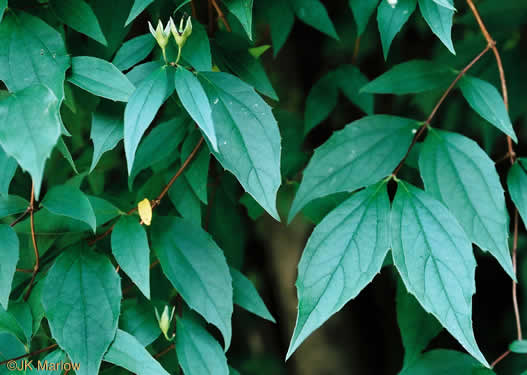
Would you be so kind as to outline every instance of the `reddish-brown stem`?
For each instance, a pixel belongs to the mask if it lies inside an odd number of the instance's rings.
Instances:
[[[487,52],[491,48],[488,44],[468,65],[463,68],[449,86],[445,91],[433,109],[430,114],[426,121],[427,124],[431,124],[430,123],[436,114],[439,108],[460,79],[465,75],[468,70]]]
[[[508,350],[502,354],[495,360],[491,363],[491,368],[493,368],[500,362],[508,356],[511,352],[512,351]]]
[[[192,17],[196,19],[197,18],[197,14],[195,0],[191,0],[191,7]]]
[[[496,46],[496,43],[488,31],[473,1],[474,0],[466,0],[488,45],[492,50],[494,54],[498,70],[504,103],[507,110],[509,109],[508,94],[504,70],[500,54]],[[517,339],[521,341],[522,337],[521,320],[519,312],[517,296],[517,286],[514,280],[512,282],[512,299],[515,317],[517,332]],[[518,224],[519,218],[517,208],[515,208],[514,215],[513,244],[512,255],[513,270],[516,275],[518,232]],[[515,163],[516,157],[511,137],[507,135],[507,140],[508,154],[511,165]],[[508,355],[510,351],[508,351],[494,362],[496,363]]]
[[[177,179],[184,171],[188,166],[192,160],[195,156],[204,141],[203,137],[202,137],[191,153],[176,173],[154,201],[152,201],[152,209],[158,206],[163,198],[168,192],[170,188]],[[87,243],[90,246],[101,240],[111,234],[115,226],[115,222],[102,234],[96,237]],[[138,210],[136,206],[127,212],[127,216]]]
[[[225,16],[223,12],[219,6],[216,0],[209,0],[216,11],[220,20],[221,20],[228,32],[231,32],[232,30],[230,25]]]
[[[159,358],[171,351],[175,346],[175,344],[172,344],[160,352],[155,355],[154,354],[154,358],[158,359]]]
[[[25,354],[11,359],[5,360],[0,362],[0,366],[1,366],[11,361],[15,361],[28,357],[35,356],[44,352],[50,351],[58,346],[57,344],[53,344],[49,346],[30,353]]]
[[[471,67],[491,48],[488,44],[471,62],[460,71],[456,77],[445,91],[434,107],[424,124],[415,135],[405,155],[395,169],[392,174],[394,177],[399,172],[411,151],[424,132],[427,127],[435,116],[438,110],[449,94],[452,91],[456,84]]]
[[[402,167],[404,163],[411,151],[413,147],[414,147],[418,140],[427,128],[424,124],[415,135],[406,153],[395,169],[392,173],[393,176],[396,176],[399,171]]]
[[[352,59],[352,64],[354,64],[355,65],[357,60],[360,48],[360,43],[361,39],[358,35],[355,41],[353,54]]]
[[[30,221],[31,237],[34,250],[35,259],[35,263],[31,279],[26,293],[23,300],[27,301],[31,293],[34,283],[35,279],[40,267],[39,253],[36,238],[34,222],[35,201],[34,188],[34,184],[32,184],[30,203],[29,210],[30,217]]]
[[[153,209],[160,204],[160,202],[167,193],[173,184],[177,179],[184,171],[198,152],[201,146],[204,141],[204,137],[201,137],[198,143],[184,162],[180,168],[172,178],[154,201],[153,200],[152,207]]]
[[[23,220],[29,214],[30,210],[30,206],[28,206],[26,210],[11,223],[10,226],[13,227]]]

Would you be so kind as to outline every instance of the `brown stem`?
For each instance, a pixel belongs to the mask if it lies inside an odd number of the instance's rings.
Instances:
[[[225,26],[228,32],[231,32],[232,30],[230,25],[225,17],[224,13],[223,12],[219,6],[216,0],[210,0],[211,3],[217,13],[219,18]]]
[[[159,358],[166,354],[173,349],[174,349],[175,345],[176,344],[172,344],[160,352],[155,355],[154,354],[154,358],[158,359]]]
[[[17,360],[32,356],[34,356],[53,349],[57,347],[59,345],[55,344],[53,344],[49,346],[42,349],[29,353],[10,359],[0,362],[0,366],[1,366],[11,361],[17,361]]]
[[[33,288],[35,279],[40,267],[39,253],[36,238],[34,223],[34,215],[35,209],[34,205],[35,201],[34,190],[34,184],[32,184],[30,203],[29,209],[30,219],[31,237],[34,250],[35,260],[35,264],[33,270],[32,276],[30,281],[28,289],[24,297],[24,300],[27,301],[30,295]]]
[[[427,124],[429,124],[436,114],[439,108],[449,94],[455,86],[456,84],[471,67],[480,59],[491,48],[488,44],[469,64],[462,69],[446,90],[441,97],[433,109],[426,121]]]
[[[434,107],[424,124],[415,135],[405,155],[393,172],[392,175],[395,177],[402,167],[408,156],[410,152],[422,135],[427,127],[435,116],[438,110],[449,94],[452,91],[456,84],[477,61],[481,59],[486,52],[491,48],[488,44],[471,62],[460,71],[456,77],[445,91]]]
[[[511,352],[512,351],[508,350],[501,355],[495,360],[491,363],[491,368],[494,368],[497,364],[508,356]]]
[[[180,168],[153,202],[152,205],[152,210],[161,203],[160,202],[163,198],[168,192],[170,188],[177,179],[184,171],[198,152],[205,138],[201,137],[199,141],[195,147]]]
[[[192,17],[195,19],[197,19],[197,12],[196,7],[195,0],[191,0],[191,7]]]
[[[505,106],[507,110],[509,109],[508,94],[504,70],[500,54],[496,46],[496,43],[488,31],[473,1],[474,0],[466,0],[488,45],[492,50],[494,54],[499,74],[502,93]],[[522,340],[521,319],[519,313],[516,282],[513,279],[512,284],[512,299],[517,330],[517,339]],[[519,220],[517,208],[515,208],[513,225],[514,227],[512,256],[513,270],[516,275],[518,233],[518,222]],[[511,137],[507,136],[508,155],[511,165],[515,163],[516,157]],[[504,356],[508,355],[508,351]]]
[[[176,173],[158,196],[152,203],[152,209],[158,206],[163,198],[168,192],[170,188],[177,179],[184,171],[190,163],[195,156],[198,151],[204,140],[202,136],[198,143],[177,172]],[[92,246],[97,242],[101,240],[111,234],[115,226],[115,222],[102,234],[88,242],[88,245]],[[127,216],[138,210],[136,206],[127,212]]]
[[[352,64],[355,65],[357,60],[360,48],[360,43],[361,39],[358,35],[355,41],[353,54],[352,59]]]
[[[30,210],[30,206],[28,206],[26,210],[11,223],[10,226],[13,227],[23,220],[29,214]]]

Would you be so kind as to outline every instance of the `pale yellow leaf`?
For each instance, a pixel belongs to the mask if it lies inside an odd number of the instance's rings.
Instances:
[[[152,207],[150,202],[146,197],[145,199],[139,202],[138,205],[138,209],[139,215],[143,223],[148,226],[151,224],[152,216]]]

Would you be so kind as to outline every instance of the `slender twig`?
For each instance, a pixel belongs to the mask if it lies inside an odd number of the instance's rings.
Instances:
[[[508,356],[511,352],[512,351],[508,350],[502,354],[495,360],[491,363],[491,368],[494,368],[497,364]]]
[[[485,55],[485,53],[491,48],[488,44],[471,62],[460,71],[456,77],[449,86],[439,100],[433,109],[426,121],[427,124],[429,124],[436,114],[439,108],[449,94],[458,82],[475,63]]]
[[[177,179],[184,171],[198,152],[204,140],[202,136],[199,141],[195,147],[180,168],[153,202],[152,205],[152,209],[159,205],[164,196],[166,195],[173,184]]]
[[[31,237],[34,250],[35,259],[35,263],[31,279],[26,293],[23,300],[27,301],[30,295],[33,288],[35,279],[40,267],[40,260],[38,248],[36,238],[34,222],[35,202],[34,188],[34,184],[32,184],[30,203],[29,210],[30,217],[30,221]]]
[[[220,20],[221,20],[228,32],[230,32],[233,30],[232,29],[223,12],[219,6],[216,0],[209,0],[216,11]]]
[[[171,351],[175,346],[175,344],[172,344],[160,352],[155,355],[154,354],[154,358],[158,359],[159,358]]]
[[[357,60],[360,48],[360,45],[361,37],[359,36],[358,35],[355,41],[353,54],[352,59],[352,64],[355,65]]]
[[[15,361],[28,357],[35,356],[44,352],[46,352],[52,350],[58,346],[57,344],[53,344],[49,346],[30,353],[25,354],[11,359],[5,360],[0,362],[0,366],[1,366],[11,361]]]
[[[171,179],[161,192],[156,199],[152,201],[152,209],[158,206],[163,198],[168,192],[172,185],[188,166],[197,153],[202,144],[204,140],[202,136],[198,143],[182,165],[176,173]],[[102,234],[89,241],[88,245],[92,246],[97,242],[101,240],[111,234],[115,226],[115,222]],[[138,210],[136,206],[127,212],[127,216]]]
[[[10,226],[13,227],[26,218],[30,211],[30,206],[28,206],[26,210],[11,223]]]
[[[491,36],[486,27],[473,1],[474,0],[466,0],[488,45],[492,50],[494,54],[498,70],[504,103],[507,110],[509,110],[508,93],[504,70],[500,54],[496,46],[496,42]],[[512,299],[515,317],[517,332],[517,339],[521,341],[522,337],[521,320],[519,312],[517,296],[517,283],[513,279],[512,284]],[[512,259],[514,274],[516,274],[518,233],[518,222],[519,220],[517,208],[515,206],[513,227],[514,225],[513,240]],[[507,140],[508,154],[511,165],[515,163],[516,157],[511,137],[507,135]]]
[[[421,137],[427,127],[431,122],[437,113],[438,110],[447,97],[453,89],[457,83],[476,62],[481,59],[486,52],[488,52],[491,47],[488,44],[473,60],[462,69],[448,87],[435,105],[427,119],[415,135],[405,155],[395,169],[392,174],[394,177],[399,172],[411,151],[417,142]]]
[[[195,0],[191,0],[191,8],[192,16],[195,20],[197,17],[197,12],[196,7]]]

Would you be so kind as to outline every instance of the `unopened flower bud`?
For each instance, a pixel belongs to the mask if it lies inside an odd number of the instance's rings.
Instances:
[[[159,20],[157,27],[155,30],[150,22],[148,22],[149,27],[150,31],[156,40],[159,46],[164,50],[168,43],[170,36],[170,23],[169,21],[164,29],[161,20]]]
[[[192,32],[192,26],[191,17],[187,18],[186,25],[183,19],[186,17],[181,17],[179,28],[177,28],[174,21],[170,18],[171,32],[174,37],[179,48],[182,48],[188,38]]]
[[[174,333],[171,338],[170,336],[169,338],[168,333],[174,314],[175,310],[175,307],[173,307],[171,313],[169,313],[169,307],[165,306],[160,318],[156,307],[155,310],[155,314],[161,331],[164,335],[167,340],[170,341],[174,338]]]

